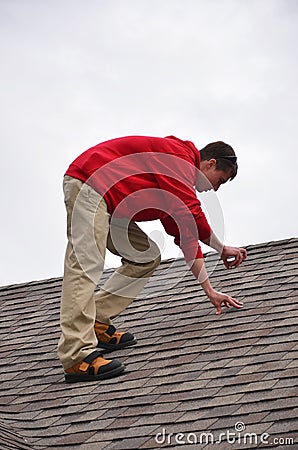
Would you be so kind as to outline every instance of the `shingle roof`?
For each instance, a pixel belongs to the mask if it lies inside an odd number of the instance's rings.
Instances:
[[[214,287],[244,301],[246,306],[241,310],[229,309],[218,317],[182,259],[169,260],[162,263],[140,296],[115,322],[120,328],[132,331],[138,339],[138,346],[112,354],[125,362],[126,370],[122,376],[109,380],[93,383],[66,384],[55,350],[59,336],[59,300],[61,288],[61,278],[9,286],[0,288],[1,384],[0,431],[6,430],[2,437],[1,449],[28,448],[20,436],[27,439],[32,449],[66,449],[101,450],[176,448],[211,448],[211,439],[218,440],[221,432],[223,443],[215,445],[217,449],[246,448],[274,448],[273,440],[293,439],[296,444],[279,448],[298,448],[298,401],[297,397],[298,349],[297,319],[298,315],[298,239],[293,239],[248,246],[248,258],[238,269],[227,271],[221,263],[215,265],[215,254],[207,254],[207,265],[214,268],[211,278]],[[237,444],[229,442],[228,431],[236,433]],[[268,433],[268,445],[260,442],[261,433]],[[243,422],[247,428],[242,432],[240,423],[237,434],[234,424]],[[244,446],[244,433],[256,433],[258,445],[254,443],[255,435],[247,436]],[[202,439],[203,445],[190,445],[195,439]],[[102,282],[111,274],[109,270],[104,273]]]
[[[29,446],[28,441],[18,434],[18,432],[11,425],[7,425],[3,423],[0,422],[0,441],[1,449],[10,450],[30,450],[32,446]]]

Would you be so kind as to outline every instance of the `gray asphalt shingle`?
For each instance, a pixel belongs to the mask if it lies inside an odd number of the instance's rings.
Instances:
[[[59,334],[59,307],[62,280],[59,278],[1,287],[0,292],[0,381],[0,417],[1,449],[64,449],[100,450],[180,448],[179,439],[189,439],[202,438],[195,448],[208,448],[203,433],[211,433],[215,439],[225,432],[224,440],[215,446],[220,450],[231,447],[227,433],[236,432],[234,424],[242,422],[246,428],[237,435],[240,440],[235,448],[282,448],[281,440],[293,439],[294,445],[288,448],[298,448],[297,396],[298,392],[298,312],[298,238],[247,246],[248,258],[238,269],[227,271],[211,252],[206,257],[207,265],[213,268],[211,279],[215,287],[245,302],[243,310],[226,309],[222,316],[215,316],[215,311],[194,279],[182,259],[163,261],[139,297],[115,322],[116,326],[131,330],[138,338],[138,346],[112,353],[126,364],[126,371],[120,377],[95,383],[66,384],[56,351]],[[244,432],[257,434],[258,442],[244,444]],[[268,433],[268,444],[260,442],[261,433]],[[110,275],[111,269],[104,273],[102,282]],[[182,448],[194,448],[189,441]]]

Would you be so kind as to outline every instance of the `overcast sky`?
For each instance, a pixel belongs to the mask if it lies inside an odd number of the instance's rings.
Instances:
[[[65,215],[62,191],[62,177],[70,162],[85,149],[106,139],[133,134],[160,136],[173,135],[193,141],[198,149],[215,140],[224,140],[234,147],[239,159],[239,173],[236,179],[224,186],[217,196],[224,215],[225,243],[235,245],[245,245],[297,236],[297,172],[298,168],[297,129],[298,104],[297,83],[298,2],[293,0],[0,0],[1,50],[1,212],[1,285],[62,276],[65,245]],[[160,242],[164,258],[179,255],[171,239],[164,240],[159,225],[154,223],[144,228]],[[117,266],[117,261],[107,258],[107,267]]]

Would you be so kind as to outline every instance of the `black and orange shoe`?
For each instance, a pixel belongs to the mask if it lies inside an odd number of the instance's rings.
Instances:
[[[92,381],[101,380],[111,378],[120,374],[124,371],[125,367],[120,361],[116,359],[112,360],[107,360],[103,358],[100,352],[95,351],[90,354],[84,359],[80,362],[70,368],[65,370],[65,381],[71,383],[71,382]]]
[[[104,324],[97,321],[95,321],[95,325],[94,327],[95,331],[98,341],[98,347],[106,349],[111,351],[128,347],[134,345],[138,342],[131,333],[127,332],[117,332],[115,326],[111,325]]]

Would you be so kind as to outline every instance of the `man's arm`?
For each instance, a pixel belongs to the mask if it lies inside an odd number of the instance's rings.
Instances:
[[[218,315],[222,313],[222,305],[228,307],[232,306],[238,309],[243,308],[243,303],[227,295],[217,291],[212,288],[205,266],[203,257],[198,259],[195,259],[193,263],[190,267],[192,272],[204,290],[209,299],[216,309],[216,314]]]

